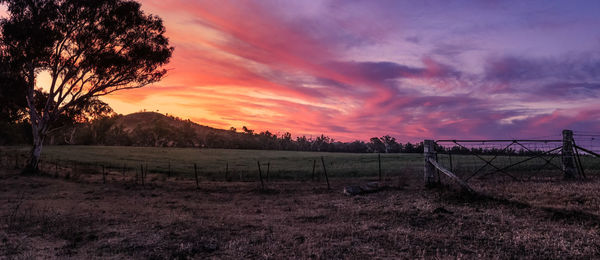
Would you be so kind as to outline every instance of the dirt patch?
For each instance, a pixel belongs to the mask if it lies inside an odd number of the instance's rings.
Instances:
[[[417,258],[593,258],[600,253],[600,235],[597,230],[599,219],[599,201],[594,196],[600,183],[595,179],[579,183],[526,183],[508,182],[496,185],[475,185],[485,195],[471,196],[444,189],[425,189],[420,181],[407,178],[400,189],[388,189],[372,194],[349,197],[342,193],[344,187],[358,180],[332,179],[332,191],[321,183],[305,182],[269,182],[265,191],[256,182],[203,182],[197,190],[194,181],[156,178],[144,187],[127,180],[110,182],[104,186],[99,178],[84,175],[77,179],[18,175],[14,172],[0,172],[0,258],[132,258],[136,259],[189,258]]]

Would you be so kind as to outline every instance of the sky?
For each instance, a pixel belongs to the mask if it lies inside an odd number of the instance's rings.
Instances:
[[[391,135],[402,141],[420,141],[424,139],[533,138],[559,135],[562,129],[600,133],[600,1],[470,1],[322,0],[300,1],[267,0],[255,1],[141,0],[142,9],[163,19],[171,42],[175,49],[167,77],[160,82],[140,89],[118,92],[103,98],[116,112],[124,114],[145,110],[156,111],[190,119],[200,124],[225,129],[245,126],[258,132],[268,130],[274,133],[292,132],[293,136],[326,134],[340,141],[366,140],[374,136]]]

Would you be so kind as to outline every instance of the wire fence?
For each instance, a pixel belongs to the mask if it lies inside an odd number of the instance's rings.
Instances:
[[[538,139],[534,138],[517,140],[438,140],[434,143],[438,163],[456,175],[462,180],[467,182],[473,179],[484,179],[496,177],[513,180],[554,179],[574,174],[578,177],[585,178],[589,175],[600,175],[600,157],[596,151],[600,150],[600,134],[575,132],[572,138],[565,142],[562,135],[544,136],[545,139]],[[565,167],[565,159],[568,164],[572,161],[573,172],[569,171],[569,166]],[[566,160],[565,156],[570,156]]]
[[[96,181],[111,182],[117,181],[131,183],[146,184],[159,180],[194,180],[198,178],[198,182],[211,181],[250,182],[296,181],[312,181],[324,183],[329,179],[357,179],[373,181],[387,181],[397,178],[418,177],[422,171],[422,154],[379,154],[373,153],[363,154],[269,151],[212,149],[166,148],[117,147],[81,147],[59,146],[48,148],[42,156],[39,167],[42,172],[59,177],[72,178],[95,178]],[[2,147],[0,151],[0,167],[7,169],[22,169],[26,165],[28,158],[28,151],[26,147]]]
[[[555,177],[563,174],[560,155],[562,144],[560,140],[549,140],[540,142],[531,140],[500,140],[478,141],[473,142],[469,141],[451,141],[447,142],[443,141],[437,141],[441,148],[438,153],[438,161],[444,166],[465,181],[469,181],[474,178],[487,178],[499,176],[505,179],[518,180],[546,177]],[[460,154],[452,153],[452,151],[462,151],[456,147],[468,152]]]

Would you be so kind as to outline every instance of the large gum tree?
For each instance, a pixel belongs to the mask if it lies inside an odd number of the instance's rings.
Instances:
[[[33,144],[29,160],[24,172],[37,172],[44,139],[59,119],[67,113],[72,114],[102,96],[119,90],[139,88],[158,81],[165,76],[166,70],[162,67],[170,60],[173,50],[164,34],[165,30],[162,20],[157,16],[145,14],[140,8],[140,4],[134,1],[116,0],[0,0],[7,8],[9,16],[0,20],[0,51],[3,60],[9,62],[10,67],[1,73],[5,76],[13,75],[16,81],[25,84],[10,84],[11,81],[3,80],[0,88],[25,88],[21,93],[25,96],[27,112],[32,128]],[[39,77],[43,72],[49,79],[42,82]],[[44,100],[43,104],[35,104],[40,100]],[[44,95],[43,99],[37,95]]]

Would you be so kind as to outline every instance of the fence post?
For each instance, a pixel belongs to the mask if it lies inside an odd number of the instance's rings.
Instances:
[[[259,176],[261,184],[261,187],[264,191],[264,182],[262,177],[262,173],[260,163],[260,161],[257,161]]]
[[[435,180],[435,172],[436,168],[430,163],[429,162],[430,159],[435,160],[436,155],[435,148],[435,142],[432,140],[424,140],[424,180],[427,186],[434,184]]]
[[[325,164],[323,156],[321,156],[321,160],[323,168],[323,171],[326,179],[328,190],[330,190],[331,189],[330,184],[329,182],[327,173]]]
[[[563,142],[563,146],[561,151],[562,157],[562,166],[564,173],[564,177],[568,179],[575,178],[575,172],[576,172],[574,160],[573,147],[573,134],[572,130],[562,130]]]

